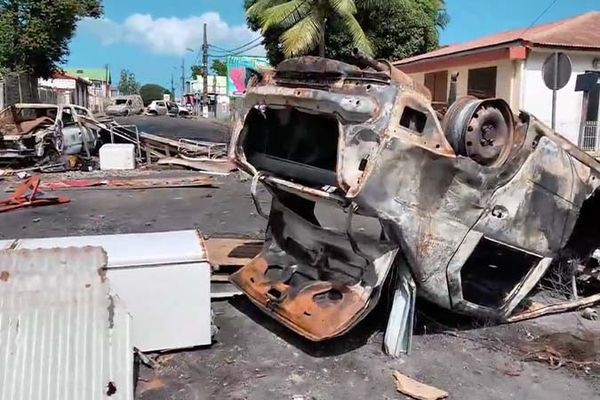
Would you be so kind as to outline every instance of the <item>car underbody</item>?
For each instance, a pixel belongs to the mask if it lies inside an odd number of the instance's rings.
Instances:
[[[566,255],[585,263],[600,246],[600,235],[593,222],[600,219],[600,163],[526,112],[515,114],[502,99],[458,98],[442,116],[432,108],[430,92],[388,63],[358,57],[357,66],[313,56],[283,61],[277,69],[258,73],[249,81],[244,108],[235,123],[230,156],[240,168],[254,176],[253,187],[262,182],[272,194],[265,245],[260,255],[231,277],[233,282],[262,310],[300,334],[316,342],[345,334],[373,309],[387,285],[397,289],[402,277],[408,277],[420,297],[457,313],[505,322],[523,308],[524,300],[553,265]]]

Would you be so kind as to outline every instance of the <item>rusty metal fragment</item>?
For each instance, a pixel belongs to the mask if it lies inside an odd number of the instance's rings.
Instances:
[[[273,197],[263,252],[231,278],[259,308],[310,340],[323,340],[346,333],[375,306],[387,280],[391,280],[405,260],[419,296],[457,313],[500,320],[507,320],[562,253],[588,260],[600,243],[600,234],[591,221],[600,219],[600,164],[526,111],[516,114],[502,99],[459,98],[442,112],[433,110],[429,93],[389,64],[360,59],[357,66],[311,56],[283,61],[277,69],[253,78],[248,85],[244,109],[235,121],[229,158],[268,189]]]

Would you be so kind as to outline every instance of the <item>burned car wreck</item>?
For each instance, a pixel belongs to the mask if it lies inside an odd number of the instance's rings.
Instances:
[[[33,104],[19,103],[8,107],[0,112],[0,163],[5,164],[40,162],[50,159],[55,159],[63,155],[70,155],[82,153],[85,149],[87,154],[98,146],[100,139],[97,131],[82,123],[81,117],[92,118],[91,112],[85,108],[73,105]]]
[[[262,310],[305,337],[316,342],[344,334],[368,314],[378,302],[387,281],[404,294],[403,303],[415,302],[412,292],[455,313],[507,321],[555,261],[566,253],[587,260],[600,245],[600,230],[593,225],[600,216],[600,163],[526,112],[515,114],[502,99],[457,98],[442,116],[432,108],[430,92],[390,64],[358,56],[356,65],[315,57],[285,60],[277,68],[255,75],[247,85],[246,107],[236,120],[229,154],[240,168],[254,176],[253,192],[260,181],[272,195],[266,242],[261,254],[230,278]],[[410,328],[412,314],[402,316]]]

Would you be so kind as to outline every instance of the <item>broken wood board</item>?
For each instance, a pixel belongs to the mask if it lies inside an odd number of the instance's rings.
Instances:
[[[440,400],[448,398],[448,393],[444,391],[417,381],[402,374],[394,369],[393,374],[395,381],[397,391],[416,400]]]
[[[40,190],[60,190],[83,189],[139,189],[187,187],[213,187],[215,182],[209,177],[185,177],[183,178],[155,178],[149,179],[147,178],[141,179],[75,179],[50,182],[44,182],[40,184]]]
[[[263,240],[238,239],[218,238],[210,238],[205,241],[209,263],[215,267],[232,266],[243,266],[249,263],[262,250]]]
[[[158,159],[157,164],[160,165],[170,165],[186,167],[197,171],[210,174],[226,176],[237,169],[234,165],[227,160],[203,159],[198,159],[198,160],[169,157]]]

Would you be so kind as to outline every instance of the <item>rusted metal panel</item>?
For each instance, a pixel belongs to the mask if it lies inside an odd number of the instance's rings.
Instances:
[[[0,398],[8,400],[17,399],[39,400],[122,399],[133,399],[133,349],[130,342],[129,315],[124,312],[117,297],[112,295],[103,269],[107,263],[106,254],[100,247],[36,250],[1,250],[0,256]]]
[[[600,196],[600,163],[526,112],[515,115],[503,99],[459,98],[441,114],[433,109],[428,93],[388,64],[370,60],[358,60],[362,67],[311,57],[283,61],[276,71],[255,77],[247,89],[246,108],[235,121],[229,155],[242,170],[254,175],[254,185],[262,182],[273,196],[265,244],[261,254],[231,278],[265,312],[312,340],[321,340],[346,332],[369,311],[380,295],[382,284],[397,267],[396,252],[405,259],[419,295],[447,309],[464,314],[506,319],[564,250],[574,251],[572,239],[591,208],[584,206]],[[331,229],[322,224],[314,209],[321,204],[328,204],[347,216],[347,225]],[[374,219],[380,223],[381,234],[367,237],[352,227],[352,220],[361,217]],[[583,226],[597,236],[595,247],[575,246],[584,259],[600,244],[599,231]],[[334,301],[315,301],[333,287],[339,292]],[[377,267],[376,262],[384,253],[394,256]]]

